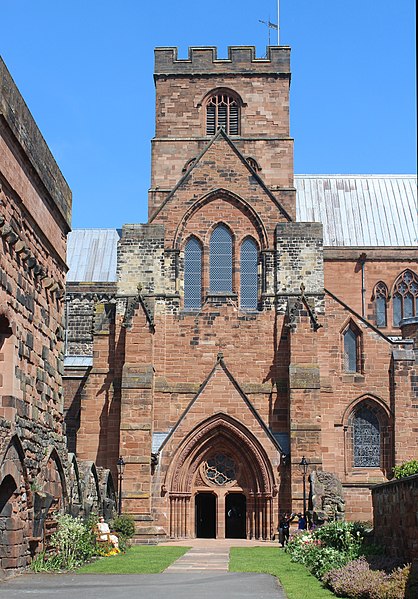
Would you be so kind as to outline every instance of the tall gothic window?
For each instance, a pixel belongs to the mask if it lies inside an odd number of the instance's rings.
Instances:
[[[210,241],[210,292],[232,292],[232,236],[226,226],[222,225],[218,225],[213,232]]]
[[[185,308],[193,309],[197,309],[201,307],[202,287],[202,250],[200,242],[196,238],[191,237],[186,244],[184,255],[184,304]]]
[[[367,406],[362,406],[353,414],[352,423],[353,463],[354,467],[370,468],[371,467],[380,467],[381,463],[381,434],[379,421],[374,411]]]
[[[219,127],[223,127],[228,135],[239,135],[239,106],[236,99],[225,93],[217,93],[210,98],[206,105],[206,135],[213,135]]]
[[[394,326],[398,327],[402,319],[418,315],[418,277],[414,272],[407,270],[398,277],[395,283],[393,293],[393,322]]]
[[[376,327],[387,327],[387,305],[388,291],[387,286],[382,282],[378,282],[374,290],[375,309]]]
[[[3,402],[3,397],[13,394],[14,368],[14,347],[12,337],[12,330],[9,321],[4,315],[0,315],[0,417],[4,415],[2,414]]]
[[[254,310],[257,308],[258,298],[258,255],[257,246],[254,240],[250,238],[248,238],[243,241],[241,248],[240,265],[240,304],[241,308],[249,310]]]
[[[344,371],[350,373],[361,372],[361,334],[357,327],[351,322],[344,332],[343,335],[343,349]]]

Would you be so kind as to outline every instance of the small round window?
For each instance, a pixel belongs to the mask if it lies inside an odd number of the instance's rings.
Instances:
[[[230,457],[222,453],[218,453],[207,460],[204,464],[204,473],[208,481],[219,486],[223,486],[236,480],[236,465],[234,460]]]

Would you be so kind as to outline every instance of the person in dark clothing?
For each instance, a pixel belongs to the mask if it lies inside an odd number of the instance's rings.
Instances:
[[[306,530],[307,526],[307,522],[305,516],[301,513],[299,513],[298,516],[298,530]]]
[[[288,543],[290,532],[290,523],[294,518],[296,514],[290,514],[286,513],[282,515],[279,523],[279,541],[283,547]]]

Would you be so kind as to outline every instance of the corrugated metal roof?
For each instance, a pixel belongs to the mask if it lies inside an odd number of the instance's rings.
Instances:
[[[324,226],[324,245],[337,247],[352,246],[364,247],[375,246],[416,246],[418,241],[417,194],[417,175],[295,175],[294,179],[297,192],[297,222],[322,222]]]
[[[117,242],[119,241],[120,235],[117,229],[75,229],[68,235],[67,256],[67,263],[69,267],[69,271],[67,277],[67,282],[116,282],[117,253]]]
[[[84,355],[66,355],[64,358],[64,367],[88,367],[93,365],[93,357]]]

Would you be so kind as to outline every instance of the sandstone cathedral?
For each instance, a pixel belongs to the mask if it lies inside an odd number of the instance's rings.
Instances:
[[[324,489],[330,479],[335,490],[305,497],[309,505],[351,519],[372,519],[372,487],[391,478],[393,466],[417,456],[418,265],[417,260],[416,175],[295,175],[289,122],[290,48],[269,46],[266,58],[257,58],[253,47],[230,47],[227,59],[219,59],[214,48],[190,48],[188,59],[179,59],[175,48],[155,49],[156,113],[147,224],[126,224],[120,229],[70,230],[71,193],[5,67],[1,62],[0,129],[0,532],[0,567],[24,567],[33,546],[44,541],[53,508],[77,514],[114,508],[118,458],[124,458],[123,511],[134,515],[138,542],[194,537],[271,539],[281,512],[303,510],[304,490],[300,462],[305,458],[310,479]]]

